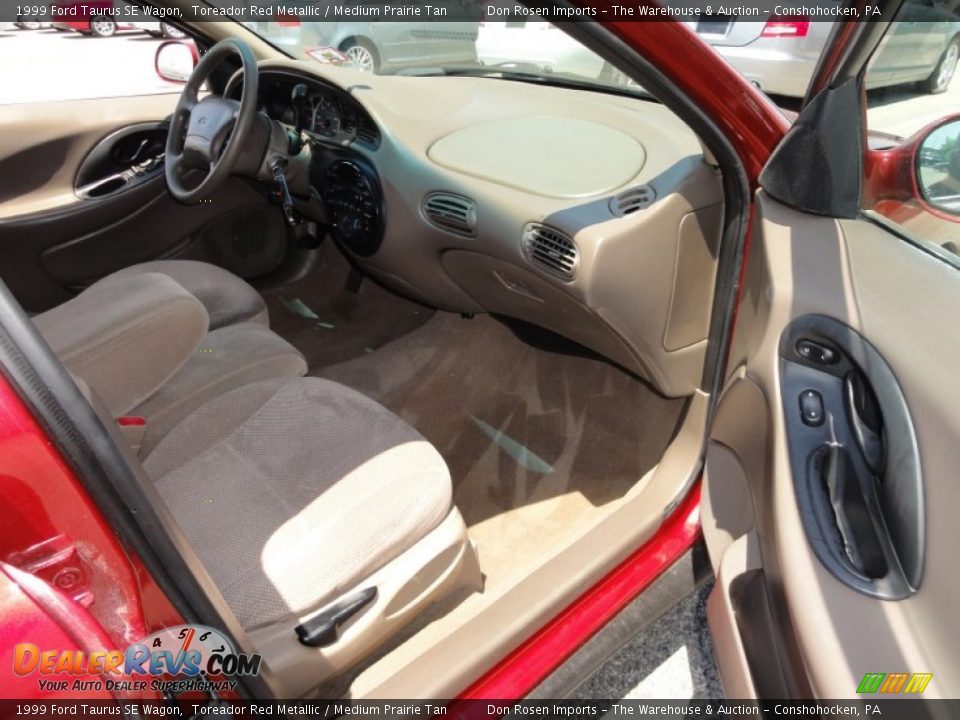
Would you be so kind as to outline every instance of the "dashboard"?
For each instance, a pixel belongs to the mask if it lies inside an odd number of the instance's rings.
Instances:
[[[437,308],[460,313],[492,312],[534,323],[578,342],[647,380],[666,396],[687,396],[698,388],[705,354],[723,215],[723,195],[720,171],[695,134],[666,107],[638,98],[488,78],[369,75],[354,70],[291,60],[273,60],[260,63],[260,109],[273,119],[303,129],[310,140],[310,179],[329,216],[331,236],[360,268],[394,290]]]
[[[312,156],[310,171],[311,183],[322,199],[327,210],[331,232],[339,243],[356,256],[365,257],[375,253],[383,239],[385,227],[382,190],[375,166],[357,148],[375,151],[380,141],[380,133],[374,121],[358,102],[342,89],[299,74],[283,72],[262,73],[257,108],[273,119],[292,127],[300,127],[310,140]],[[294,100],[295,89],[302,93]]]
[[[342,89],[323,84],[314,79],[290,74],[276,73],[267,76],[261,85],[259,109],[272,118],[293,127],[298,126],[317,139],[340,145],[348,145],[356,141],[374,150],[379,142],[379,132],[376,125],[360,104]],[[292,101],[294,88],[301,84],[306,86],[306,96],[297,108]]]

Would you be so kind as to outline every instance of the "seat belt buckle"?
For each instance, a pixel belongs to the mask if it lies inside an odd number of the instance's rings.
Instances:
[[[121,416],[116,418],[116,422],[121,435],[127,443],[134,453],[138,454],[147,429],[147,422],[146,418],[138,416]]]

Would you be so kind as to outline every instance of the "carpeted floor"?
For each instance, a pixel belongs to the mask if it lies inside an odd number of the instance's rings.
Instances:
[[[502,592],[608,513],[660,459],[679,424],[687,401],[662,397],[644,382],[580,346],[547,331],[521,323],[480,315],[468,320],[455,314],[427,310],[365,280],[358,294],[343,290],[345,275],[334,261],[313,276],[269,298],[273,328],[306,354],[311,374],[338,381],[371,397],[401,416],[434,444],[451,469],[455,500],[479,549],[486,585],[483,593],[448,599],[428,611],[357,671],[371,685],[482,610]],[[296,298],[319,317],[308,319],[286,308]],[[328,320],[337,327],[325,333],[311,326]],[[354,339],[337,337],[341,333],[359,335]]]
[[[421,327],[377,351],[322,370],[318,374],[357,389],[399,414],[436,446],[449,465],[454,484],[454,498],[489,563],[521,565],[518,559],[543,553],[594,510],[622,497],[660,458],[678,423],[685,401],[663,398],[641,381],[577,345],[538,328],[482,316],[469,319],[438,312]]]
[[[432,316],[433,310],[388,291],[370,279],[365,278],[355,292],[347,288],[351,267],[337,247],[328,241],[324,247],[317,267],[304,279],[279,289],[265,291],[263,295],[269,310],[272,329],[297,347],[307,358],[311,374],[323,367],[365,354],[417,328]]]

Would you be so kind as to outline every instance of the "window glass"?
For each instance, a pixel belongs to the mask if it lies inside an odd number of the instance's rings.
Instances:
[[[287,54],[330,64],[342,64],[370,73],[418,75],[447,74],[482,74],[493,79],[523,77],[560,81],[568,80],[587,85],[611,86],[642,94],[640,88],[596,54],[555,25],[534,15],[523,20],[487,18],[485,12],[496,5],[495,1],[486,6],[477,6],[476,19],[453,21],[395,22],[383,21],[323,22],[299,22],[295,20],[260,22],[242,22],[245,26]]]
[[[895,224],[904,232],[956,255],[960,246],[960,84],[955,77],[960,53],[960,4],[952,0],[907,0],[876,50],[866,72],[868,144],[863,208]]]
[[[0,67],[5,69],[0,87],[0,104],[54,101],[180,92],[181,86],[163,80],[157,75],[154,64],[157,47],[164,38],[183,38],[184,34],[172,25],[151,20],[145,14],[140,21],[126,15],[118,19],[89,17],[79,14],[68,21],[61,19],[54,23],[23,18],[18,22],[0,22]],[[72,0],[57,0],[57,5],[85,7],[83,3]]]

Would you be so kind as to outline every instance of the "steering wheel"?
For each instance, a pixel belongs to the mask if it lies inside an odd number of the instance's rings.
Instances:
[[[195,204],[207,197],[230,176],[242,153],[256,114],[258,82],[258,70],[255,57],[249,47],[242,41],[232,38],[218,42],[208,50],[194,69],[179,99],[171,121],[166,145],[165,172],[168,187],[173,197],[183,203]],[[240,102],[212,94],[198,101],[199,90],[217,66],[229,55],[238,55],[243,66],[242,92]],[[206,173],[198,185],[188,187],[183,183],[183,175],[189,171],[200,171]]]

